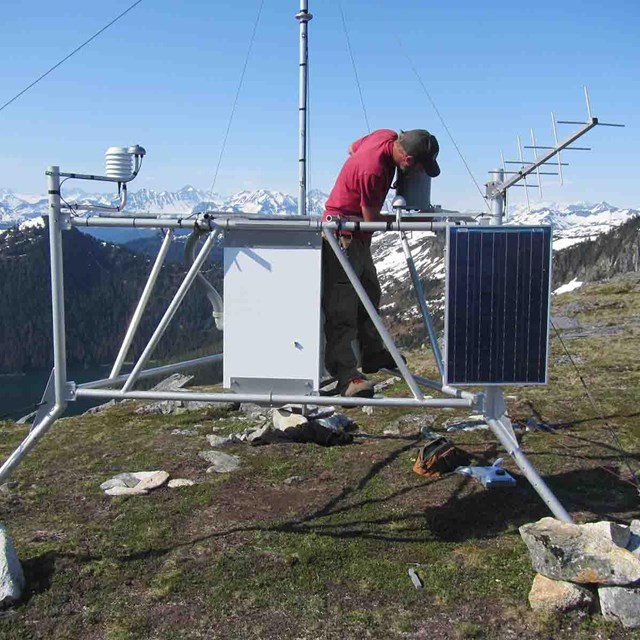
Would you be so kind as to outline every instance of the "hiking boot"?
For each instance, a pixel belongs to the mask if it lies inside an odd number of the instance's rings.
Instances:
[[[386,349],[369,356],[364,355],[362,361],[362,371],[365,373],[375,373],[382,369],[397,369],[397,365],[391,355]],[[401,354],[404,362],[406,363],[406,358]]]
[[[358,397],[371,398],[374,394],[374,384],[366,379],[360,378],[353,378],[345,384],[338,387],[338,395],[346,397]]]

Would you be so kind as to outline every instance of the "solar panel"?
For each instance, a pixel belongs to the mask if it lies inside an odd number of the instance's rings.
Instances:
[[[445,383],[462,385],[521,384],[545,384],[547,380],[547,365],[551,272],[551,249],[552,235],[550,226],[526,227],[491,227],[449,227],[447,238],[447,275],[445,301]]]

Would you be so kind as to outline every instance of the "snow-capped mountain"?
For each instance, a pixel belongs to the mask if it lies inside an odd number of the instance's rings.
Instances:
[[[253,191],[242,191],[227,197],[194,188],[188,185],[175,192],[144,189],[129,193],[126,211],[130,214],[135,212],[148,214],[153,213],[161,215],[180,214],[188,215],[192,213],[209,209],[249,214],[288,215],[297,213],[297,198],[283,192],[264,189]],[[7,189],[0,189],[0,228],[5,228],[22,222],[26,219],[43,215],[47,209],[47,196],[19,194]],[[110,194],[92,194],[77,190],[63,193],[64,200],[71,204],[79,202],[104,206],[114,206],[117,200]],[[327,195],[318,190],[314,190],[309,193],[309,214],[321,215]]]
[[[279,215],[292,215],[297,213],[297,198],[283,192],[265,189],[250,191],[246,190],[227,197],[201,190],[188,185],[175,192],[141,189],[129,195],[127,212],[153,213],[161,215],[181,214],[185,216],[198,211],[213,210],[252,214]],[[619,226],[640,214],[639,210],[618,208],[606,202],[594,203],[578,202],[570,204],[549,202],[534,204],[530,209],[525,205],[510,206],[506,224],[519,225],[551,224],[554,229],[554,249],[558,250],[583,241],[594,238]],[[407,280],[406,265],[398,234],[378,234],[374,239],[372,248],[384,290],[387,295],[398,286],[402,287]],[[3,188],[0,192],[0,230],[41,216],[47,209],[47,196],[19,194]],[[409,240],[419,273],[426,280],[435,284],[443,279],[444,269],[442,239],[429,232],[413,233]],[[91,233],[102,239],[118,242],[125,242],[152,232],[136,230],[110,230],[92,229]],[[113,205],[112,196],[104,194],[90,194],[79,191],[64,193],[65,201]],[[327,197],[322,191],[314,190],[309,193],[309,213],[316,216],[322,213]]]
[[[532,205],[530,209],[525,205],[509,206],[508,224],[521,225],[527,225],[550,224],[554,230],[554,249],[558,250],[588,239],[592,239],[601,234],[605,233],[622,224],[631,218],[640,215],[640,211],[633,209],[620,209],[603,201],[597,204],[582,202],[570,204],[563,204],[552,202],[544,202]]]

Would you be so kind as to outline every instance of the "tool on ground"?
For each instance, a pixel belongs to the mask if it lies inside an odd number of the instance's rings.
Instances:
[[[462,466],[456,469],[455,472],[464,475],[477,479],[486,488],[491,488],[497,486],[514,486],[517,482],[509,473],[500,466],[504,458],[499,458],[490,466]]]

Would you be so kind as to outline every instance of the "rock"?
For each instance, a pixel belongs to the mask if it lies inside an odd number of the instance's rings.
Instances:
[[[18,485],[17,481],[8,481],[0,486],[0,493],[9,495]]]
[[[308,422],[307,418],[301,414],[283,408],[281,409],[272,409],[272,422],[274,428],[283,431],[289,428],[298,426]]]
[[[190,411],[199,411],[207,409],[212,405],[208,402],[181,400],[162,400],[156,402],[144,404],[138,407],[135,411],[136,414],[149,415],[178,415]]]
[[[137,486],[133,487],[119,486],[115,486],[108,489],[104,492],[110,496],[124,496],[143,495],[147,495],[148,491],[144,489],[139,489]]]
[[[197,436],[199,433],[197,429],[175,429],[171,431],[171,435]]]
[[[565,612],[577,609],[587,610],[591,608],[595,599],[593,594],[586,588],[569,582],[552,580],[537,573],[528,597],[531,608],[536,611],[553,612]]]
[[[420,432],[421,428],[425,427],[430,428],[435,423],[435,415],[416,413],[402,416],[389,424],[386,428],[385,433],[388,429],[390,435],[397,435],[409,437],[418,437]]]
[[[388,436],[400,436],[400,430],[399,426],[395,425],[388,427],[383,430],[383,435]]]
[[[175,391],[181,389],[194,379],[194,375],[186,375],[179,373],[174,373],[169,376],[153,387],[151,391]]]
[[[100,489],[106,491],[115,487],[127,487],[131,488],[136,486],[139,482],[141,480],[132,473],[122,473],[104,482],[100,485]]]
[[[378,393],[386,388],[387,388],[398,382],[402,381],[402,378],[395,376],[387,379],[374,385],[374,393]]]
[[[0,524],[0,607],[10,606],[21,598],[23,590],[25,586],[25,577],[19,560],[12,543],[5,529],[4,525]]]
[[[640,559],[640,520],[632,520],[630,526],[630,538],[628,543],[626,547],[634,556]]]
[[[234,442],[233,438],[228,436],[221,436],[213,434],[206,435],[206,437],[209,444],[214,447],[226,446]]]
[[[481,415],[472,415],[465,419],[455,419],[447,420],[443,425],[446,431],[450,432],[465,431],[471,431],[484,429],[488,429],[488,426]]]
[[[304,481],[304,477],[303,476],[295,475],[297,476],[292,476],[288,478],[283,481],[283,484],[289,486],[293,484],[298,484]]]
[[[559,316],[553,316],[552,321],[554,325],[557,330],[563,330],[580,328],[580,324],[577,318],[573,317]]]
[[[590,523],[579,525],[582,530],[592,533],[595,535],[600,535],[611,541],[616,545],[623,548],[627,547],[631,535],[630,528],[627,526],[607,521],[601,521],[594,523]]]
[[[252,403],[242,403],[240,406],[240,411],[244,413],[246,417],[252,420],[267,420],[271,418],[271,409],[267,407],[262,407],[256,404]]]
[[[112,399],[107,402],[97,406],[90,408],[82,414],[83,416],[97,414],[116,405],[116,399]],[[126,401],[121,401],[124,402]]]
[[[605,619],[622,623],[626,628],[640,628],[640,588],[610,587],[600,587],[598,590],[602,614]]]
[[[362,406],[361,409],[362,412],[368,415],[373,415],[375,410],[375,407],[371,406]]]
[[[237,456],[211,450],[213,451],[203,451],[197,454],[211,465],[206,471],[209,473],[226,473],[234,471],[238,469],[240,465],[240,458]]]
[[[530,552],[533,567],[539,573],[550,578],[580,583],[592,583],[604,585],[627,585],[640,579],[640,560],[627,550],[619,547],[606,537],[577,525],[562,522],[550,517],[546,517],[536,522],[521,526],[519,531]]]
[[[179,478],[169,480],[168,485],[169,488],[179,488],[188,486],[192,486],[196,483],[194,481],[187,479]]]
[[[266,424],[259,428],[251,430],[247,433],[245,441],[250,444],[255,445],[266,444],[282,438],[283,436],[279,429],[277,433],[274,433],[271,424]]]
[[[135,489],[148,491],[159,487],[167,481],[169,477],[169,473],[162,470],[157,470],[159,471],[151,472],[152,474],[143,479],[134,487]]]
[[[157,470],[155,471],[147,471],[127,473],[122,473],[102,483],[100,486],[108,495],[142,495],[146,493],[150,490],[162,485],[168,479],[169,474],[164,471]],[[132,492],[115,492],[111,490],[118,489],[136,489],[138,493]]]

